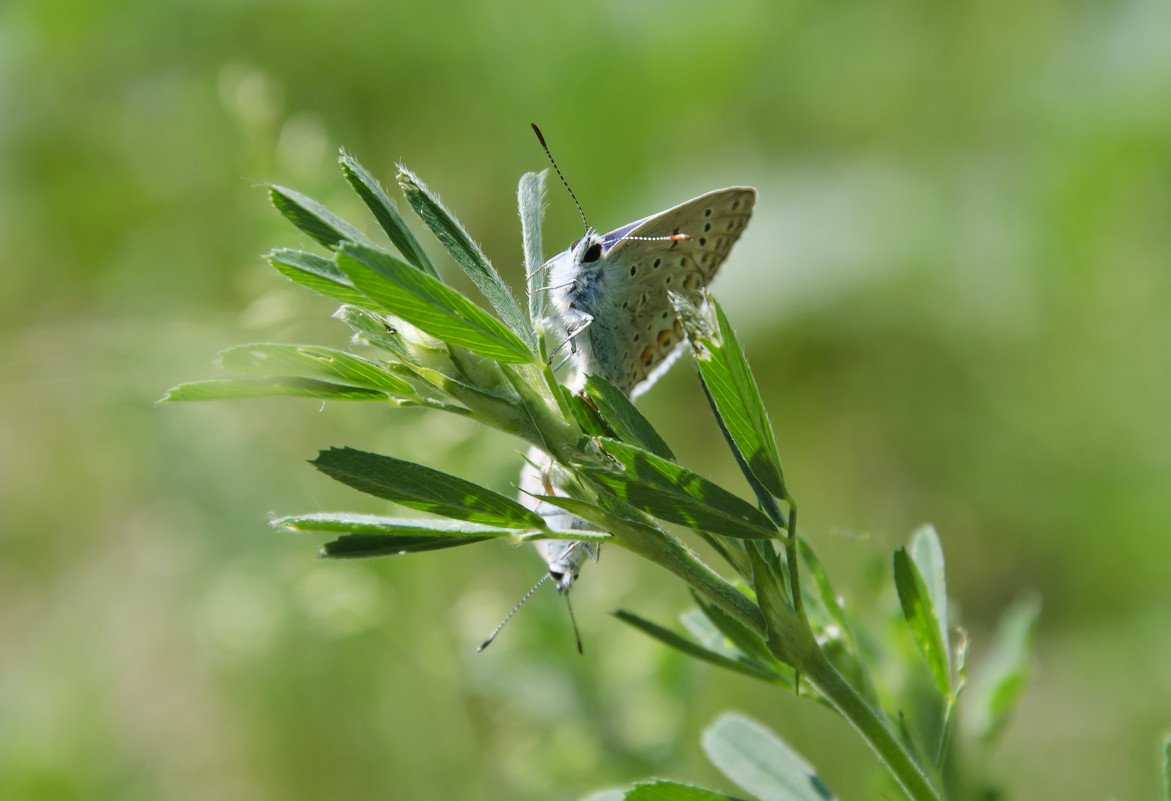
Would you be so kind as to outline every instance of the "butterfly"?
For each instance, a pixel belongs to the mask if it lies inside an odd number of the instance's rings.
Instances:
[[[685,335],[667,292],[674,291],[701,305],[704,290],[716,274],[751,217],[757,194],[752,187],[728,187],[703,194],[659,213],[628,224],[602,236],[590,229],[573,246],[546,262],[547,284],[553,315],[566,335],[561,347],[569,347],[579,376],[598,374],[633,398],[644,392],[665,372],[684,349]]]
[[[601,376],[632,398],[649,388],[682,353],[687,340],[668,293],[677,293],[702,306],[705,291],[748,223],[756,201],[756,190],[750,186],[717,189],[602,235],[588,227],[584,236],[535,271],[547,273],[546,285],[537,291],[548,291],[554,321],[565,336],[553,353],[567,347],[575,363],[578,385],[589,375]],[[542,499],[541,495],[561,495],[552,458],[535,446],[530,450],[520,477],[520,502],[539,513],[554,530],[596,530],[595,526]],[[568,593],[587,558],[598,561],[598,542],[551,539],[533,542],[549,570],[479,648],[483,650],[544,580],[552,579],[568,603]],[[537,125],[533,130],[580,212],[581,207],[553,158]],[[574,623],[578,652],[583,648]]]

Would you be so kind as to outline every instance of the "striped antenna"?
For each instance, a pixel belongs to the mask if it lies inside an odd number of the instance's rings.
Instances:
[[[545,581],[551,578],[551,574],[546,573],[522,598],[513,609],[496,628],[480,646],[476,649],[478,653],[488,647],[503,628],[516,613],[530,598]]]
[[[570,186],[561,172],[546,143],[545,139],[539,128],[535,123],[530,123],[541,145],[554,168],[577,207],[581,216],[585,228],[589,231],[589,225],[583,208],[573,192]]]

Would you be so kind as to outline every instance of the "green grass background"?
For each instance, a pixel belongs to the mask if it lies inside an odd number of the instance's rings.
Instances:
[[[151,403],[178,381],[212,376],[216,349],[246,340],[345,343],[329,303],[289,284],[257,256],[272,246],[311,246],[268,207],[260,181],[291,185],[374,230],[335,168],[336,148],[346,146],[389,186],[400,158],[440,193],[515,287],[521,287],[516,179],[546,164],[527,123],[539,121],[594,224],[603,231],[721,185],[758,186],[757,214],[715,286],[761,382],[805,528],[852,604],[892,605],[872,588],[891,551],[923,520],[939,527],[954,599],[980,655],[1001,608],[1030,588],[1044,595],[1036,676],[993,765],[1018,798],[1155,798],[1160,735],[1171,726],[1171,370],[1171,50],[1166,45],[1171,7],[1160,0],[928,2],[372,2],[6,0],[0,7],[0,799],[567,799],[655,774],[732,790],[701,757],[697,733],[724,708],[741,708],[768,722],[805,753],[842,797],[876,797],[876,760],[833,715],[669,654],[605,614],[620,605],[669,623],[689,600],[665,575],[611,548],[574,591],[587,654],[578,658],[559,599],[543,592],[483,656],[472,649],[543,571],[535,552],[490,543],[393,562],[316,562],[316,539],[270,531],[266,514],[386,508],[319,475],[303,461],[325,446],[348,445],[420,461],[508,492],[519,463],[513,441],[454,418],[367,406],[278,400],[156,408]],[[743,488],[686,363],[640,402],[683,461],[732,487]],[[581,235],[570,200],[551,184],[546,253]]]

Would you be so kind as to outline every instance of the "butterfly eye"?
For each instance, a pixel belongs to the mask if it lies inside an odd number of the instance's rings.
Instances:
[[[588,263],[596,261],[600,258],[602,251],[602,245],[599,243],[594,243],[588,247],[583,255],[582,260],[583,263]]]

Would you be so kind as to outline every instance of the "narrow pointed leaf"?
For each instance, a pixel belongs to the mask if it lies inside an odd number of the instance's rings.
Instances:
[[[931,600],[938,624],[940,636],[950,669],[950,647],[944,555],[937,533],[931,525],[924,525],[912,535],[910,555],[919,571]]]
[[[682,308],[684,304],[690,305],[686,298],[672,294],[672,299],[688,332],[694,354],[704,382],[720,417],[754,475],[775,497],[784,498],[786,493],[781,464],[770,422],[756,382],[735,334],[718,304],[711,300],[718,327],[718,333],[695,324],[699,314],[694,308]]]
[[[367,206],[391,241],[406,261],[435,278],[440,278],[433,264],[380,183],[350,154],[343,151],[338,160],[346,180]]]
[[[1032,647],[1041,608],[1039,597],[1031,596],[1014,604],[1001,619],[990,651],[973,680],[966,707],[971,713],[967,717],[975,736],[988,740],[999,734],[1024,692],[1031,667]]]
[[[544,264],[543,254],[541,224],[545,201],[545,184],[547,169],[540,172],[528,172],[523,175],[518,186],[518,205],[521,222],[525,274],[528,278],[528,309],[530,326],[535,329],[545,316],[546,293],[537,291],[542,285],[544,277],[538,270]]]
[[[893,569],[896,588],[903,613],[917,644],[927,663],[939,692],[946,697],[950,694],[950,671],[948,655],[940,633],[939,619],[925,582],[917,566],[909,556],[905,548],[900,548],[894,552]]]
[[[276,185],[269,185],[270,200],[279,212],[303,232],[331,251],[344,241],[359,243],[367,241],[365,236],[355,227],[314,200],[294,190]]]
[[[651,782],[638,784],[624,795],[625,801],[738,801],[725,795],[699,787],[663,780],[658,780]]]
[[[600,376],[590,375],[586,377],[585,391],[592,398],[599,414],[622,441],[635,445],[664,459],[674,460],[674,456],[665,442],[654,428],[623,392]]]
[[[276,528],[282,528],[297,532],[315,532],[376,535],[381,534],[411,534],[441,538],[452,536],[511,537],[518,533],[517,529],[473,523],[467,521],[410,517],[394,517],[346,512],[318,512],[302,515],[291,515],[272,519],[269,524]]]
[[[271,376],[297,375],[307,377],[317,377],[351,386],[374,389],[400,396],[413,397],[415,393],[412,386],[375,363],[349,353],[319,346],[304,346],[267,343],[257,343],[227,348],[219,354],[218,361],[223,368],[238,372]]]
[[[378,309],[400,317],[428,334],[487,358],[513,363],[533,362],[536,357],[527,345],[496,319],[456,291],[429,275],[382,251],[360,245],[346,244],[339,248],[336,257],[338,267],[353,281],[354,285],[376,304]]]
[[[346,447],[322,451],[311,463],[325,474],[360,491],[412,508],[450,518],[506,528],[545,529],[545,523],[540,516],[512,499],[463,479],[418,464]]]
[[[702,788],[664,780],[658,780],[650,783],[639,784],[624,794],[625,801],[737,801],[722,794]]]
[[[367,306],[371,303],[368,298],[353,286],[349,278],[342,273],[332,261],[308,252],[290,249],[277,249],[270,252],[267,257],[271,264],[287,278],[331,299],[357,306]]]
[[[397,178],[404,195],[414,210],[440,241],[459,265],[485,296],[511,331],[523,339],[528,347],[535,348],[535,341],[529,324],[512,294],[488,259],[455,218],[442,205],[434,194],[413,174],[401,166]]]
[[[619,465],[613,470],[587,467],[583,469],[592,479],[615,492],[619,497],[661,519],[734,538],[769,539],[777,536],[777,531],[769,519],[757,509],[733,494],[693,472],[642,449],[613,440],[599,438],[595,440],[603,451],[615,459]]]
[[[321,549],[321,557],[337,559],[368,558],[400,555],[446,549],[483,541],[492,538],[488,537],[467,535],[454,535],[439,537],[406,534],[390,535],[376,535],[356,534],[343,536],[324,544]]]
[[[774,683],[780,682],[782,677],[765,666],[746,658],[736,659],[712,650],[692,640],[625,610],[618,610],[611,613],[618,619],[669,646],[690,656],[720,667]]]
[[[837,797],[826,785],[814,768],[776,734],[759,723],[743,715],[727,712],[703,733],[702,746],[711,762],[734,783],[761,801],[831,801]]]
[[[387,392],[361,387],[353,387],[316,379],[296,377],[276,377],[278,378],[212,380],[184,383],[169,389],[161,400],[166,402],[219,400],[282,396],[335,400],[388,401]]]

